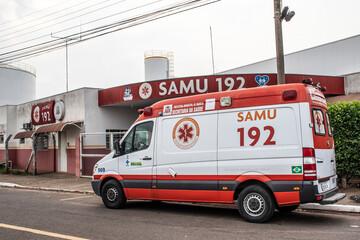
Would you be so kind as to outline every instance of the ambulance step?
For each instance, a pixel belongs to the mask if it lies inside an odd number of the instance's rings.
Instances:
[[[319,203],[323,205],[327,204],[331,204],[335,203],[340,200],[344,198],[345,198],[346,194],[344,193],[338,193],[330,197],[324,199]]]

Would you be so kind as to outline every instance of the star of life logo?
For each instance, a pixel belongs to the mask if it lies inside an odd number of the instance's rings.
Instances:
[[[144,99],[148,99],[152,94],[152,89],[151,84],[147,83],[144,83],[140,85],[139,90],[139,94],[140,98]]]
[[[200,130],[199,125],[195,119],[191,118],[183,118],[176,123],[173,129],[172,137],[175,144],[178,148],[183,149],[189,149],[195,145],[198,139],[200,134]]]

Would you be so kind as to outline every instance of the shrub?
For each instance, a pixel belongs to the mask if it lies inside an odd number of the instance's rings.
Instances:
[[[354,177],[360,177],[360,101],[355,101],[353,102],[341,102],[330,105],[329,108],[330,121],[334,131],[335,146],[337,167],[337,172],[339,176],[345,178],[349,180]]]

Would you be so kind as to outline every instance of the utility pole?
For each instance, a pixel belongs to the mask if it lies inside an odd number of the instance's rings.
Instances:
[[[282,0],[274,0],[274,16],[275,28],[276,48],[277,69],[277,84],[285,84],[285,74],[284,59],[283,44],[282,27],[281,10]]]
[[[212,29],[210,25],[210,34],[211,48],[212,60],[212,64],[213,76],[215,73],[215,67],[214,56],[213,41]]]
[[[77,40],[77,38],[62,37],[58,37],[54,36],[51,32],[51,36],[52,38],[63,39],[65,42],[66,54],[65,59],[66,57],[66,70],[65,68],[66,72],[66,92],[68,92],[69,88],[69,83],[68,64],[69,66],[68,61],[69,63],[68,56],[68,41],[73,40]]]
[[[284,56],[283,45],[282,26],[282,22],[285,18],[285,21],[290,21],[295,14],[295,12],[293,11],[289,11],[289,7],[284,7],[281,11],[282,5],[282,0],[274,0],[274,14],[275,30],[276,48],[277,70],[277,84],[285,84],[285,69]]]

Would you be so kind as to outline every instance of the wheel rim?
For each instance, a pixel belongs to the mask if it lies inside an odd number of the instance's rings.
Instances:
[[[256,193],[250,193],[244,198],[243,203],[243,205],[244,209],[248,215],[255,217],[261,216],[264,213],[265,209],[265,201],[263,197],[260,194]]]
[[[116,188],[112,187],[110,188],[108,188],[106,193],[107,199],[112,202],[113,202],[117,199],[118,195],[118,192]]]

